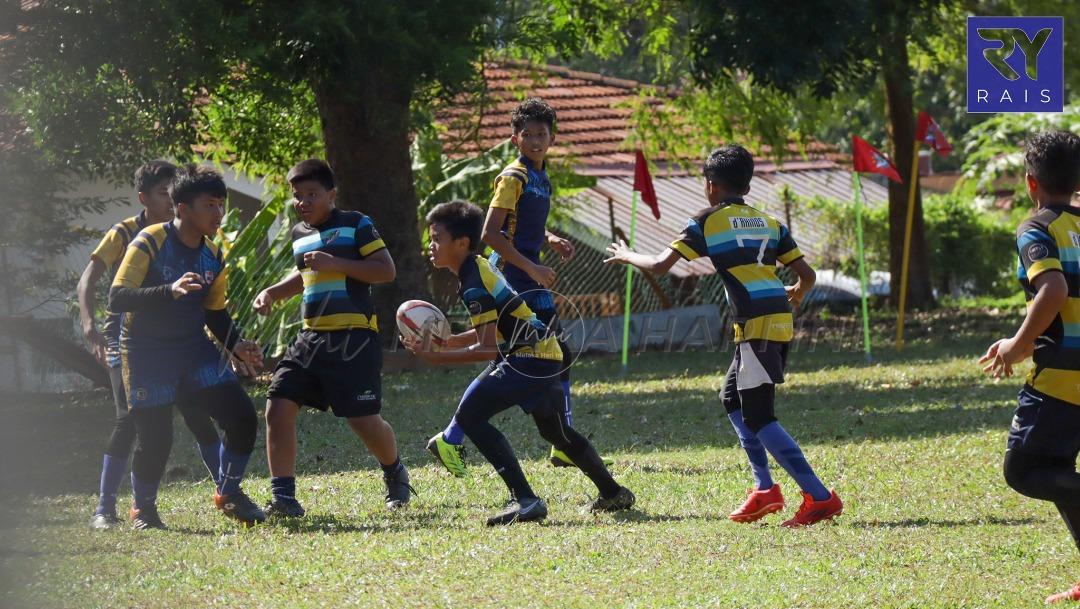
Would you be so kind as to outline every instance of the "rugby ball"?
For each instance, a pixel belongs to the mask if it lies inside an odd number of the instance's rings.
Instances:
[[[397,328],[402,336],[417,340],[423,345],[422,349],[428,351],[438,351],[445,347],[451,334],[449,323],[443,313],[436,306],[421,300],[410,300],[401,304],[397,310],[396,317]]]

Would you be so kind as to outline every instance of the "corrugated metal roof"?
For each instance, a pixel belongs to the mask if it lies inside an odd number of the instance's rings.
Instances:
[[[825,168],[757,173],[746,201],[788,224],[794,237],[811,262],[820,254],[819,248],[825,237],[825,229],[815,222],[818,217],[813,211],[797,209],[786,211],[780,190],[786,185],[798,196],[807,198],[818,196],[844,201],[853,201],[852,173],[840,167],[834,166]],[[682,231],[688,218],[708,207],[702,178],[687,176],[658,176],[653,179],[662,218],[654,219],[648,205],[638,202],[635,250],[647,253],[661,252]],[[565,230],[594,247],[603,247],[611,234],[612,210],[615,224],[629,234],[633,176],[611,177],[598,177],[596,185],[575,197],[572,220],[595,234],[587,235],[579,227],[565,226]],[[670,271],[678,278],[711,274],[715,271],[709,259],[699,259],[691,262],[680,260]],[[873,207],[887,202],[887,189],[876,182],[864,179],[862,184],[867,203]]]

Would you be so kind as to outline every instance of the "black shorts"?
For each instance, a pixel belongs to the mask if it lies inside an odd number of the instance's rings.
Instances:
[[[329,408],[336,416],[346,418],[374,415],[381,411],[381,382],[382,350],[376,333],[369,330],[322,331],[302,330],[275,369],[268,391],[268,398],[281,398],[324,411]]]
[[[1018,401],[1007,442],[1007,448],[1030,454],[1035,454],[1058,458],[1075,459],[1080,452],[1080,406],[1059,400],[1036,391],[1026,384],[1018,395]]]
[[[727,374],[727,378],[736,385],[738,390],[752,389],[765,384],[771,384],[776,385],[784,383],[784,373],[789,343],[761,340],[750,340],[737,344],[732,363]]]

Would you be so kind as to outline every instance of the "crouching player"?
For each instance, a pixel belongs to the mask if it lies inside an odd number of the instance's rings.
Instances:
[[[594,482],[601,496],[591,506],[592,511],[613,511],[629,509],[636,501],[632,491],[617,484],[588,440],[564,422],[563,411],[565,402],[559,376],[565,362],[556,338],[509,285],[497,268],[479,254],[484,216],[482,209],[462,200],[437,205],[426,217],[430,233],[430,258],[435,267],[454,271],[460,282],[459,293],[472,319],[473,330],[451,337],[446,351],[424,351],[420,343],[403,338],[407,348],[426,362],[440,364],[492,361],[490,365],[467,387],[455,414],[455,420],[504,481],[512,495],[505,509],[487,520],[488,526],[540,520],[547,516],[547,506],[532,490],[508,441],[489,419],[516,404],[532,416],[541,436],[566,455]]]
[[[110,311],[123,314],[120,343],[124,387],[138,437],[132,464],[133,507],[130,514],[137,530],[166,528],[158,515],[156,497],[172,444],[172,404],[177,403],[204,410],[224,432],[214,503],[227,516],[246,524],[264,521],[265,515],[239,487],[256,439],[257,419],[253,404],[229,367],[228,360],[206,336],[204,326],[237,357],[253,368],[261,366],[262,354],[256,344],[243,340],[225,309],[226,271],[221,251],[208,239],[220,227],[227,191],[222,175],[208,167],[190,166],[178,172],[168,191],[176,206],[176,219],[144,228],[129,244],[110,290]]]

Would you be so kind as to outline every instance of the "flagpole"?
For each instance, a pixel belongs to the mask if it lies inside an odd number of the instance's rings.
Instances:
[[[632,285],[632,279],[634,267],[631,265],[626,265],[626,275],[624,305],[624,314],[622,340],[622,370],[624,374],[628,368],[628,355],[630,320],[630,305]],[[633,248],[635,241],[637,207],[639,195],[639,191],[635,190],[632,193],[631,213],[629,237],[629,247]]]
[[[898,313],[895,347],[898,351],[904,348],[904,334],[905,312],[908,282],[910,248],[912,233],[914,214],[916,190],[918,182],[920,145],[916,140],[914,147],[912,166],[909,181],[910,181],[903,248],[901,276],[899,290]]]
[[[864,350],[867,363],[872,363],[871,344],[869,330],[867,292],[867,276],[865,266],[865,260],[862,215],[862,198],[861,177],[859,172],[855,171],[853,175],[855,202],[857,247],[857,251],[860,279],[860,287],[862,318]]]

